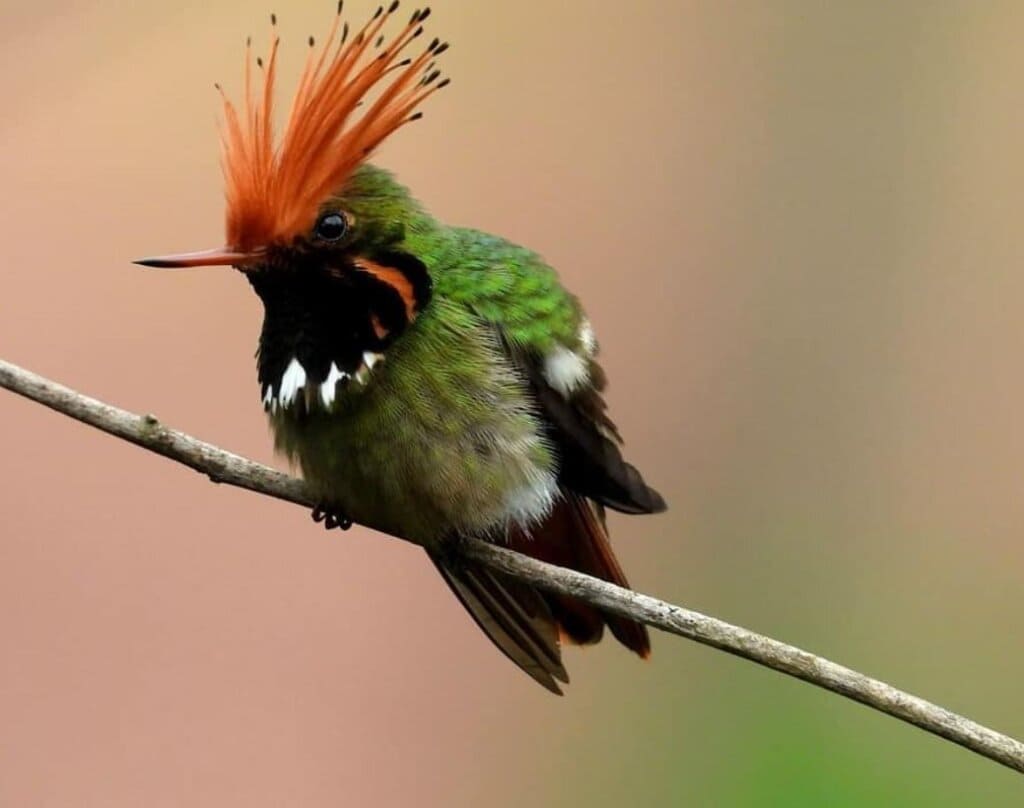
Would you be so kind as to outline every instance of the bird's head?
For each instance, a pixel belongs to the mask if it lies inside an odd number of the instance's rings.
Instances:
[[[334,401],[334,384],[326,391],[328,381],[355,377],[409,325],[430,299],[431,280],[424,262],[403,248],[410,234],[432,227],[432,221],[391,175],[366,163],[379,144],[397,129],[422,116],[416,110],[425,99],[448,84],[435,65],[448,46],[437,38],[416,52],[430,8],[415,11],[407,23],[389,37],[384,30],[400,5],[394,0],[355,32],[342,22],[342,3],[328,35],[320,44],[309,37],[309,53],[282,135],[276,137],[273,125],[278,48],[277,21],[273,14],[271,42],[266,57],[253,58],[251,42],[247,42],[242,103],[235,105],[223,92],[222,163],[226,195],[225,246],[210,250],[146,258],[135,263],[158,268],[232,266],[244,273],[263,301],[266,314],[260,349],[260,375],[267,407],[289,406],[305,387],[311,405],[320,386],[324,405]]]

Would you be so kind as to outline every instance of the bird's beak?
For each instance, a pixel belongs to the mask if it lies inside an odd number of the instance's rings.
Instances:
[[[149,257],[136,260],[132,262],[143,266],[159,268],[181,268],[207,266],[235,266],[244,271],[246,267],[259,262],[265,255],[265,250],[261,248],[246,252],[233,250],[225,247],[201,251],[169,255]]]

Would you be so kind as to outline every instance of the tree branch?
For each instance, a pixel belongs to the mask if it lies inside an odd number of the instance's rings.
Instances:
[[[479,540],[465,540],[456,548],[456,552],[539,588],[578,599],[606,611],[723,650],[862,703],[946,739],[1019,772],[1024,772],[1024,744],[932,703],[899,690],[883,682],[800,649],[729,623],[640,594],[571,570],[554,566]],[[220,483],[225,483],[305,506],[314,506],[314,499],[302,481],[166,427],[151,415],[140,416],[91,398],[0,359],[0,386],[108,433],[183,464]]]

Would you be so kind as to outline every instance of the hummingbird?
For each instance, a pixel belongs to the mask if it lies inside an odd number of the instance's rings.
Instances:
[[[254,59],[251,38],[246,45],[243,98],[237,106],[217,84],[223,106],[221,161],[226,188],[225,246],[206,251],[139,259],[136,263],[151,267],[229,266],[240,272],[263,303],[264,315],[256,356],[261,398],[279,452],[298,468],[320,502],[312,516],[330,528],[363,522],[422,546],[456,597],[495,646],[542,686],[557,694],[568,680],[560,644],[598,642],[606,626],[620,643],[645,659],[651,651],[646,627],[565,596],[552,595],[457,556],[452,545],[467,536],[501,543],[524,554],[629,587],[609,542],[604,509],[639,515],[664,511],[665,501],[621,455],[622,438],[607,413],[597,340],[581,305],[538,254],[496,236],[439,222],[388,172],[368,162],[381,143],[401,127],[421,117],[420,104],[450,83],[437,65],[449,44],[436,38],[420,47],[430,8],[419,9],[387,36],[400,3],[396,0],[351,31],[339,2],[329,33],[320,44],[309,37],[307,58],[280,137],[275,130],[275,87],[280,39],[274,14],[267,54]]]

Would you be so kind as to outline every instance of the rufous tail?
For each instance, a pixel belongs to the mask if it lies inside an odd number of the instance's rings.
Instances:
[[[599,641],[606,625],[618,641],[642,657],[648,657],[651,649],[648,632],[642,624],[609,614],[573,598],[546,593],[470,561],[446,559],[442,554],[429,554],[450,587],[479,626],[502,652],[544,687],[555,693],[561,693],[558,682],[568,683],[568,677],[561,661],[560,638],[576,644],[590,644]],[[602,509],[587,499],[569,491],[563,491],[561,499],[545,521],[528,532],[515,530],[508,537],[512,549],[543,561],[577,570],[627,588],[629,584],[610,546]]]

